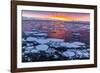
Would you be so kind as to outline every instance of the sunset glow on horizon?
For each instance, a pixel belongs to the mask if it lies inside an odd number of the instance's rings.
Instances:
[[[46,20],[55,20],[68,21],[85,21],[89,22],[90,20],[90,14],[88,13],[82,13],[68,12],[55,12],[41,11],[34,11],[26,10],[22,10],[22,17],[29,18],[29,19],[33,19]]]

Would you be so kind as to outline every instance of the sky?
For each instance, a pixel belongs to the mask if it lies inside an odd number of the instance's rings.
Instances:
[[[90,19],[90,14],[88,13],[83,13],[69,12],[55,12],[51,11],[53,12],[47,11],[38,11],[26,10],[22,10],[22,17],[25,19],[32,19],[30,20],[34,19],[45,20],[55,20],[68,21],[88,21],[89,23]]]

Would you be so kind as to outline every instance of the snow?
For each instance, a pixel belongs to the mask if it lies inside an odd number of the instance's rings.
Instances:
[[[84,26],[79,29],[88,29],[89,31],[90,27],[89,25],[85,26],[87,25]]]
[[[54,53],[56,51],[52,48],[50,48],[46,50],[46,53]]]
[[[81,33],[76,33],[73,35],[75,35],[79,36],[80,34]]]
[[[28,59],[28,62],[31,61],[31,58],[28,57],[27,61]]]
[[[54,55],[55,60],[56,58],[60,58],[56,55]]]
[[[33,28],[32,31],[37,31],[37,29]]]
[[[38,39],[33,37],[29,37],[28,36],[27,41],[35,41],[41,44],[45,44],[51,42],[49,41],[54,42],[60,42],[58,43],[65,41],[62,39],[52,39],[54,38],[47,39],[43,39],[45,38]]]
[[[47,40],[51,41],[58,42],[64,42],[64,39],[59,39],[50,38]]]
[[[67,45],[68,48],[79,48],[80,46],[72,44]]]
[[[49,42],[49,40],[45,39],[35,39],[35,41],[41,44],[45,44]]]
[[[59,47],[61,46],[59,45],[65,41],[62,39],[55,39],[51,38],[46,40],[50,41],[48,42],[48,46],[49,45],[52,47],[58,48]]]
[[[71,58],[75,56],[75,53],[71,51],[67,51],[63,52],[63,55],[67,57]]]
[[[88,51],[87,53],[85,49],[85,51],[83,50],[77,50],[76,52],[76,56],[80,58],[85,58],[83,57],[88,58],[89,58],[89,54]]]
[[[49,44],[51,47],[55,47],[56,48],[60,47],[60,43],[58,42],[49,42]]]
[[[23,37],[22,41],[25,42],[26,41]]]
[[[85,49],[83,50],[81,51],[83,52],[87,52],[89,50]]]
[[[79,45],[83,45],[84,47],[85,43],[78,42],[74,42],[70,44]]]
[[[60,46],[68,48],[80,48],[81,46],[85,46],[85,43],[77,42],[67,43],[69,42],[62,42],[60,45]]]
[[[25,46],[21,47],[24,49],[27,47]]]
[[[68,47],[66,46],[71,44],[70,43],[62,42],[60,45],[60,46],[64,47]]]
[[[87,44],[84,43],[79,41],[75,41],[65,42],[64,39],[49,38],[45,38],[46,35],[47,37],[47,33],[45,33],[41,31],[37,31],[34,29],[33,31],[35,32],[25,32],[29,35],[33,35],[31,36],[26,36],[25,40],[23,37],[22,42],[26,44],[22,45],[23,52],[23,56],[25,56],[31,53],[33,55],[38,54],[40,56],[44,54],[49,58],[51,55],[53,59],[55,59],[59,58],[59,59],[64,57],[65,58],[65,56],[67,60],[70,59],[76,59],[89,58],[90,54],[90,51],[89,46],[87,49]],[[28,61],[32,61],[31,60],[30,54],[28,57],[29,57]],[[59,57],[59,54],[63,56],[63,57]],[[84,47],[86,49],[80,49]],[[62,49],[63,50],[58,50],[58,49]],[[37,55],[36,57],[38,57]]]
[[[66,43],[64,42],[60,44],[62,47],[71,48],[79,48],[81,46],[71,43]]]
[[[88,48],[87,51],[88,52],[91,50]]]
[[[29,54],[31,52],[27,50],[28,51],[24,51],[25,54]]]
[[[25,35],[29,35],[34,33],[36,32],[25,32]]]
[[[33,37],[29,37],[25,40],[28,41],[33,41],[38,39]]]
[[[37,48],[36,49],[40,51],[46,51],[49,47],[46,45],[39,45],[35,47]]]
[[[41,44],[45,44],[49,42],[49,40],[47,39],[42,38],[40,39],[33,37],[29,37],[25,40],[30,41],[35,41]]]
[[[89,57],[89,53],[88,52],[84,52],[83,54],[83,58],[84,57],[88,58]]]
[[[82,45],[85,46],[85,44],[80,42],[74,42],[70,43],[66,42],[62,42],[64,41],[60,39],[53,39],[55,40],[52,39],[53,40],[49,42],[50,45],[54,47],[57,47],[55,48],[62,46],[60,47],[73,48],[80,48]],[[47,39],[50,40],[51,40],[51,39]],[[51,42],[51,43],[50,44],[50,42]]]
[[[32,46],[29,47],[26,47],[25,49],[26,51],[30,51],[35,48]]]
[[[25,45],[28,47],[30,47],[30,44],[28,43]]]
[[[58,46],[60,46],[70,48],[79,48],[82,44],[84,46],[86,44],[79,42],[71,42],[73,43],[64,42],[64,40],[62,39],[56,39],[52,38],[46,39],[38,39],[34,37],[29,37],[25,40],[30,41],[35,41],[41,44],[45,44],[50,42],[51,40],[52,44],[51,42],[52,46],[54,44],[54,46],[56,46],[58,45],[55,45],[55,43],[60,44]]]
[[[31,53],[39,53],[39,51],[35,49],[33,49],[32,48]]]
[[[76,57],[82,58],[82,54],[83,56],[82,52],[83,51],[77,50],[76,53]]]
[[[45,33],[36,33],[38,34],[34,34],[34,36],[47,36],[47,34]]]

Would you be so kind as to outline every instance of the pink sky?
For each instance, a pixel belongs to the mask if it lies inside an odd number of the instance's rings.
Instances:
[[[90,21],[90,17],[89,13],[78,13],[72,12],[74,13],[70,12],[55,12],[41,11],[31,11],[23,10],[22,12],[22,16],[25,17],[30,18],[34,18],[44,20],[56,20],[69,21]]]

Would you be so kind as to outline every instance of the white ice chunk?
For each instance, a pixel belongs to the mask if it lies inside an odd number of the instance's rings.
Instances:
[[[58,57],[60,56],[54,55],[55,60],[56,58],[60,58]]]
[[[78,45],[70,44],[66,46],[69,48],[79,48],[81,46]]]
[[[75,56],[75,53],[71,51],[67,51],[63,52],[63,55],[67,57],[72,58]]]
[[[24,43],[26,41],[23,37],[22,40]]]
[[[45,39],[35,39],[35,41],[41,44],[45,44],[49,42],[49,40]]]
[[[84,26],[79,29],[88,29],[89,31],[90,27],[89,25],[85,26],[87,25]]]
[[[36,49],[40,51],[46,51],[49,47],[46,45],[39,45],[35,47],[37,48]]]
[[[72,43],[68,43],[64,42],[60,44],[62,47],[71,48],[79,48],[80,46]]]
[[[25,54],[29,54],[31,52],[27,50],[28,51],[24,51]]]
[[[46,53],[54,53],[56,50],[52,48],[50,48],[46,50]]]
[[[66,46],[71,44],[70,43],[62,42],[60,45],[60,46],[64,47],[68,47]]]
[[[33,35],[40,36],[47,36],[47,34],[45,33],[38,33]]]
[[[83,57],[89,58],[89,53],[88,52],[84,52],[83,55]]]
[[[47,40],[51,41],[58,42],[64,42],[64,39],[59,39],[50,38]]]
[[[33,41],[37,40],[37,38],[33,37],[29,37],[25,40],[29,41]]]
[[[30,51],[35,47],[31,46],[30,47],[26,47],[25,49],[26,51]]]
[[[79,45],[83,45],[84,47],[85,43],[78,42],[74,42],[70,44]]]
[[[31,52],[34,53],[39,53],[39,51],[35,49],[32,49]]]
[[[82,58],[83,56],[83,55],[82,51],[78,50],[76,52],[76,57]]]

